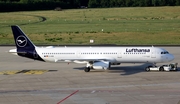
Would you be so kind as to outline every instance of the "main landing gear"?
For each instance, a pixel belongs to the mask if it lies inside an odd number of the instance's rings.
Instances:
[[[84,71],[87,72],[91,71],[90,70],[90,67],[85,67]]]

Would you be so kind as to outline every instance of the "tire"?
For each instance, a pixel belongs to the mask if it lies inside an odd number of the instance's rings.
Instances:
[[[89,72],[90,70],[89,66],[88,68],[87,66],[84,70],[85,72]]]
[[[148,72],[151,70],[149,69],[151,68],[147,67],[144,69]]]
[[[161,67],[160,66],[159,71],[164,71],[164,69],[165,68]]]

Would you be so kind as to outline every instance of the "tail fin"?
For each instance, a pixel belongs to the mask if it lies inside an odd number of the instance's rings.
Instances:
[[[36,60],[44,61],[38,54],[36,51],[36,47],[31,41],[20,28],[19,26],[11,26],[14,38],[15,43],[17,48],[15,52],[18,53],[16,54],[23,57],[30,58]]]
[[[30,49],[34,50],[35,48],[35,46],[31,41],[20,28],[19,26],[11,26],[14,37],[15,42],[17,49]]]

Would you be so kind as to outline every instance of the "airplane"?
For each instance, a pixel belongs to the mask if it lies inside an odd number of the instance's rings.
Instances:
[[[108,47],[107,46],[103,47],[99,46],[95,47],[87,46],[83,47],[79,46],[73,47],[51,47],[53,46],[45,47],[39,47],[35,46],[27,36],[21,29],[19,26],[15,25],[11,26],[16,46],[16,49],[13,49],[9,50],[10,53],[24,57],[28,58],[45,62],[72,62],[77,63],[86,64],[86,67],[84,69],[85,72],[89,72],[91,69],[100,70],[106,70],[110,69],[112,65],[119,65],[122,63],[151,63],[153,64],[167,62],[174,60],[174,56],[171,54],[166,50],[162,48],[154,47],[125,47],[127,46],[120,47],[118,46]]]

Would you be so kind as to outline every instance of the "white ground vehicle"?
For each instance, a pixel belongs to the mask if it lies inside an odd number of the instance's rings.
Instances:
[[[177,67],[178,63],[172,63],[168,65],[156,66],[149,66],[144,69],[147,71],[176,71],[179,69]]]

